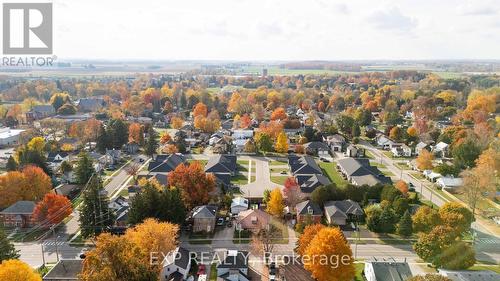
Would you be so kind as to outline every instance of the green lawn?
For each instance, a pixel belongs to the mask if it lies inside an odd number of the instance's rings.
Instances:
[[[406,170],[410,169],[410,168],[406,163],[402,162],[397,162],[393,164],[395,165],[395,166],[401,169]]]
[[[270,171],[271,173],[275,173],[288,172],[288,168],[272,168],[271,166]]]
[[[370,165],[376,167],[380,169],[385,169],[386,167],[386,165],[384,164],[382,164],[378,161],[370,161]]]
[[[365,152],[365,156],[370,159],[375,159],[374,155],[369,151],[367,149]]]
[[[206,166],[206,165],[208,162],[208,160],[203,160],[191,159],[186,160],[189,162],[187,163],[191,163],[196,161],[200,163],[202,167]]]
[[[365,264],[363,263],[356,263],[355,266],[355,272],[356,272],[354,281],[363,281],[365,280],[363,276],[363,272]]]
[[[500,265],[490,265],[492,266],[484,265],[476,265],[478,266],[473,266],[467,269],[470,270],[480,271],[483,270],[490,270],[495,272],[499,274],[500,274]]]
[[[281,239],[277,240],[276,243],[277,244],[288,244],[288,236],[289,238],[288,231],[288,227],[280,221],[273,219],[272,218],[271,223],[281,231]]]
[[[236,230],[234,230],[233,239],[233,243],[236,244],[247,244],[251,242],[251,237],[252,233],[250,231],[246,230],[241,230],[240,232]]]
[[[289,163],[285,160],[273,160],[269,162],[270,167],[271,166],[282,165],[286,165]]]
[[[189,243],[192,244],[210,244],[212,243],[213,233],[208,233],[200,232],[198,233],[191,233],[189,236]]]
[[[241,174],[237,174],[231,178],[231,183],[235,184],[236,185],[240,185],[247,184],[248,182],[248,178],[245,173],[245,175]],[[255,181],[255,175],[251,175],[251,182]]]
[[[419,172],[411,172],[410,174],[416,178],[416,179],[421,180],[426,178]]]
[[[387,170],[381,170],[381,171],[385,176],[390,177],[395,176],[394,173],[391,172]]]
[[[332,162],[319,162],[319,165],[323,171],[323,172],[330,180],[330,181],[334,183],[339,187],[345,186],[347,183],[347,181],[343,179],[343,178],[340,173],[336,170],[336,164]]]
[[[128,190],[127,188],[123,188],[119,193],[118,195],[120,196],[127,197],[129,195]]]
[[[288,177],[289,176],[271,176],[271,181],[277,184],[283,185]]]
[[[210,273],[209,280],[212,281],[216,281],[217,279],[217,265],[214,263],[212,263],[210,269]]]

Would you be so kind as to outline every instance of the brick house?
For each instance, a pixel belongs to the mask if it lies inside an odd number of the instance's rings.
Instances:
[[[295,208],[297,216],[297,221],[298,223],[302,223],[308,220],[309,218],[310,217],[314,223],[321,223],[321,221],[323,213],[320,207],[316,204],[309,200],[297,204]]]
[[[4,226],[13,227],[21,227],[23,228],[28,227],[32,227],[35,223],[33,215],[34,209],[36,205],[34,201],[19,201],[0,212],[0,220]]]

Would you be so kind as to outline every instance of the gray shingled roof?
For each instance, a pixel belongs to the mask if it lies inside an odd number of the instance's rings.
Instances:
[[[350,215],[354,215],[361,216],[364,214],[362,209],[358,203],[349,199],[348,200],[336,201],[329,201],[325,203],[325,207],[324,207],[326,215],[330,217],[342,217],[347,218],[349,214]]]
[[[322,170],[316,162],[313,157],[309,156],[304,156],[290,155],[288,159],[291,170],[291,171],[294,175],[299,174],[322,174]]]
[[[390,281],[404,281],[413,276],[408,264],[400,262],[390,262],[386,261],[380,262],[371,262],[373,267],[374,272],[377,280]]]
[[[60,260],[43,278],[44,281],[47,280],[78,280],[78,274],[80,274],[83,266],[83,260],[79,259],[69,259],[67,260]]]
[[[321,186],[325,186],[331,184],[331,182],[328,178],[321,174],[315,174],[311,175],[297,175],[296,177],[298,184],[300,188],[303,193],[312,193],[317,187]]]
[[[301,215],[305,215],[309,214],[308,210],[310,209],[313,211],[312,215],[322,215],[323,213],[321,209],[318,205],[313,202],[309,200],[307,200],[297,204],[296,207],[297,213]]]
[[[195,218],[215,218],[216,216],[216,210],[217,210],[216,206],[208,205],[202,205],[204,206],[199,206],[194,208],[192,217]]]
[[[32,214],[36,205],[35,202],[31,201],[18,201],[7,208],[0,212],[2,214]]]
[[[215,155],[209,158],[209,160],[205,167],[205,172],[218,173],[232,173],[236,172],[236,155]]]
[[[170,172],[174,170],[177,166],[185,162],[186,160],[183,155],[177,154],[164,154],[162,155],[157,155],[156,159],[155,160],[150,162],[148,166],[148,171],[153,172]]]

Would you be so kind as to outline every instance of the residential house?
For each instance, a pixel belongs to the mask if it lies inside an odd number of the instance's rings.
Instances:
[[[83,266],[83,259],[62,259],[57,262],[55,266],[50,269],[42,278],[43,281],[61,281],[80,280],[77,276],[81,273]]]
[[[411,157],[412,155],[412,149],[408,146],[406,144],[402,144],[399,146],[395,146],[393,145],[392,149],[391,147],[391,151],[394,157]]]
[[[58,163],[64,161],[69,161],[69,156],[71,155],[67,152],[49,152],[47,156],[47,162]]]
[[[350,144],[346,149],[344,155],[348,157],[358,158],[359,157],[365,157],[365,150],[362,148]]]
[[[135,154],[139,151],[140,147],[136,142],[129,142],[123,146],[123,151],[128,154]]]
[[[48,104],[50,105],[37,105],[33,106],[31,110],[26,113],[26,121],[30,123],[36,120],[37,120],[49,117],[55,115],[55,109],[52,105]]]
[[[78,111],[83,112],[94,112],[98,111],[104,107],[105,107],[106,104],[103,98],[81,98],[77,103],[77,105]]]
[[[54,192],[59,195],[62,195],[67,197],[71,200],[77,196],[80,192],[82,188],[82,186],[81,185],[73,184],[61,184],[54,188]]]
[[[436,182],[436,180],[443,176],[439,173],[435,172],[431,170],[425,170],[424,169],[423,174],[428,180],[432,182]]]
[[[323,157],[330,158],[330,148],[326,143],[317,141],[312,141],[314,142],[308,142],[303,145],[307,154],[316,155],[319,157]]]
[[[231,214],[235,214],[236,215],[248,209],[249,205],[249,203],[248,199],[241,197],[236,197],[232,199],[231,208],[230,206],[231,212]]]
[[[447,277],[453,281],[495,281],[500,280],[500,274],[493,271],[487,270],[452,270],[438,269],[439,274]]]
[[[232,176],[236,175],[237,171],[237,164],[236,155],[220,154],[210,157],[205,167],[205,173],[212,173],[215,177],[218,183],[228,188],[231,184],[230,182]]]
[[[441,177],[436,180],[436,184],[440,186],[443,190],[454,192],[455,190],[463,186],[463,179],[461,178],[456,178],[452,176],[444,176],[442,177]]]
[[[360,205],[356,202],[349,199],[348,200],[336,201],[330,201],[326,202],[324,207],[326,219],[329,224],[334,225],[342,226],[346,225],[349,221],[360,221],[364,214],[363,210]]]
[[[232,135],[233,139],[248,139],[253,138],[254,132],[252,129],[238,129],[232,131]]]
[[[421,142],[418,143],[415,148],[415,155],[420,155],[421,151],[424,149],[428,150],[429,152],[429,145],[426,143],[421,141]]]
[[[195,207],[192,211],[191,217],[193,221],[193,232],[213,232],[215,228],[217,207],[212,205],[205,205],[201,206]]]
[[[404,281],[412,277],[412,273],[409,266],[407,262],[384,261],[386,260],[379,261],[375,260],[365,262],[364,273],[367,281]]]
[[[308,195],[314,191],[317,187],[322,186],[330,185],[331,183],[328,177],[327,177],[322,174],[305,174],[303,175],[296,175],[295,177],[300,188],[302,193],[307,197]]]
[[[35,224],[35,220],[33,216],[33,213],[36,205],[34,201],[18,201],[0,212],[0,220],[4,226],[11,227],[19,227],[23,228],[27,227],[31,227]]]
[[[376,142],[378,146],[385,150],[389,150],[392,146],[392,145],[396,143],[396,142],[392,140],[388,137],[383,134],[378,134],[375,139]]]
[[[4,128],[0,128],[0,146],[6,146],[17,145],[19,140],[20,134],[26,130],[20,129],[12,129],[9,127],[2,127]]]
[[[244,251],[228,250],[223,262],[217,266],[217,280],[240,281],[249,281],[250,277],[248,275],[248,259],[249,255],[248,252]]]
[[[181,154],[160,154],[155,157],[148,165],[148,171],[151,172],[155,172],[168,173],[174,170],[177,166],[186,162],[186,161],[185,157]]]
[[[336,134],[334,135],[330,135],[325,138],[323,138],[332,151],[337,152],[341,152],[346,144],[346,140],[342,135]]]
[[[295,258],[296,260],[292,262],[287,260],[293,257],[284,257],[285,262],[281,265],[279,267],[276,280],[285,281],[313,281],[317,280],[313,278],[310,271],[306,270],[301,262],[300,258]]]
[[[115,221],[113,226],[116,227],[126,227],[127,225],[128,218],[129,204],[128,199],[127,199],[120,195],[111,201],[109,203],[108,207],[114,212],[115,216]]]
[[[121,161],[121,152],[120,150],[110,149],[106,149],[105,156],[107,160],[107,164],[115,165],[116,164]]]
[[[218,154],[226,154],[232,152],[233,143],[233,139],[229,136],[223,134],[222,138],[217,139],[212,146],[212,149],[213,153]],[[243,151],[246,140],[245,139],[242,139],[238,141],[237,151]]]
[[[188,276],[189,272],[191,268],[191,259],[190,252],[186,249],[182,247],[177,247],[176,249],[168,253],[165,257],[163,261],[163,267],[161,271],[161,281],[169,281],[173,280],[177,281],[186,280]],[[160,258],[162,256],[160,252]]]
[[[297,222],[300,223],[307,221],[309,218],[315,223],[321,223],[321,220],[323,213],[320,207],[316,204],[310,200],[306,200],[306,201],[301,202],[296,205],[295,209],[297,217]]]
[[[355,185],[368,185],[372,186],[379,183],[389,183],[391,182],[390,178],[386,177],[375,167],[371,166],[368,159],[363,159],[345,158],[337,161],[337,168],[349,182]]]
[[[322,170],[316,162],[313,157],[309,156],[304,156],[290,155],[288,158],[288,164],[293,175],[304,174],[322,174]]]
[[[447,156],[448,154],[449,146],[448,144],[443,142],[439,142],[432,148],[432,152],[437,156],[443,158]]]
[[[249,209],[244,211],[243,211],[238,214],[237,221],[241,229],[257,232],[268,227],[270,220],[270,215],[262,210],[256,209]]]

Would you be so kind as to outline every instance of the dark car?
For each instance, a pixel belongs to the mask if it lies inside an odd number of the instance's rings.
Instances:
[[[231,221],[228,221],[226,225],[228,228],[232,227],[233,225]]]
[[[269,280],[272,281],[276,280],[276,266],[274,262],[272,262],[271,264],[270,262],[269,269]]]
[[[224,222],[224,218],[218,218],[217,221],[217,226],[223,226],[225,221]]]

